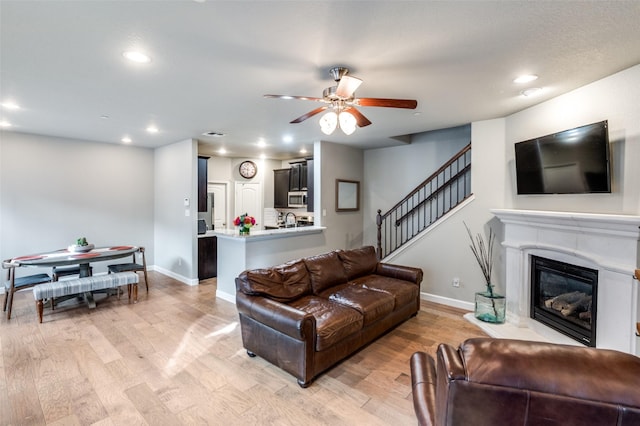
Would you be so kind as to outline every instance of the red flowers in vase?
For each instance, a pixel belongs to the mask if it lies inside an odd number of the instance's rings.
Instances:
[[[234,225],[239,227],[240,233],[241,235],[245,234],[249,234],[249,230],[252,226],[256,224],[255,218],[245,213],[245,214],[235,218],[234,221]]]

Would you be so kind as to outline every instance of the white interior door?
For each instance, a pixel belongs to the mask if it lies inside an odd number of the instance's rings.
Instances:
[[[256,219],[258,229],[262,229],[262,212],[263,208],[262,191],[262,187],[261,183],[250,183],[236,182],[235,191],[235,213],[234,217],[247,213]]]
[[[227,227],[228,214],[227,209],[227,185],[223,183],[208,183],[208,192],[212,198],[212,222],[214,225],[214,229],[226,229]]]

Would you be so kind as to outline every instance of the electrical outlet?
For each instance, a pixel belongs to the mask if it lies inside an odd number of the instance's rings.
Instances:
[[[460,287],[460,278],[456,277],[454,277],[452,281],[452,286],[455,287]]]

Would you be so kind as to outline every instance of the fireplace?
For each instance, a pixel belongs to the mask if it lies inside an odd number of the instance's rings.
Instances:
[[[593,269],[536,256],[531,256],[531,302],[530,317],[587,346],[596,347],[596,318],[598,271]]]
[[[640,337],[636,337],[636,323],[640,322],[640,281],[634,279],[633,274],[639,265],[640,253],[640,216],[607,214],[501,209],[492,210],[504,226],[504,238],[501,245],[504,251],[503,277],[499,277],[498,286],[503,288],[507,303],[506,323],[500,326],[482,328],[493,337],[523,338],[530,340],[541,340],[572,345],[587,344],[599,348],[614,349],[640,356]],[[597,285],[591,289],[592,304],[590,331],[580,338],[581,343],[552,327],[532,318],[532,260],[533,256],[575,266],[586,270],[586,276],[571,269],[569,275],[579,277],[572,279],[581,292],[584,283],[589,281],[589,271],[598,273],[590,276],[597,279]],[[584,323],[577,329],[585,329]],[[595,319],[597,306],[597,324]]]

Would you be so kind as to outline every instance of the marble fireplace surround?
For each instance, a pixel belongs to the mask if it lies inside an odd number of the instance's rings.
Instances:
[[[507,302],[507,324],[499,325],[478,324],[490,335],[498,337],[518,338],[576,345],[581,344],[530,318],[530,257],[534,255],[598,270],[598,287],[596,347],[613,349],[640,356],[640,339],[635,335],[636,323],[640,321],[638,281],[632,277],[640,261],[640,216],[501,209],[493,209],[492,213],[504,224],[505,229],[503,242],[506,272],[504,285]]]

